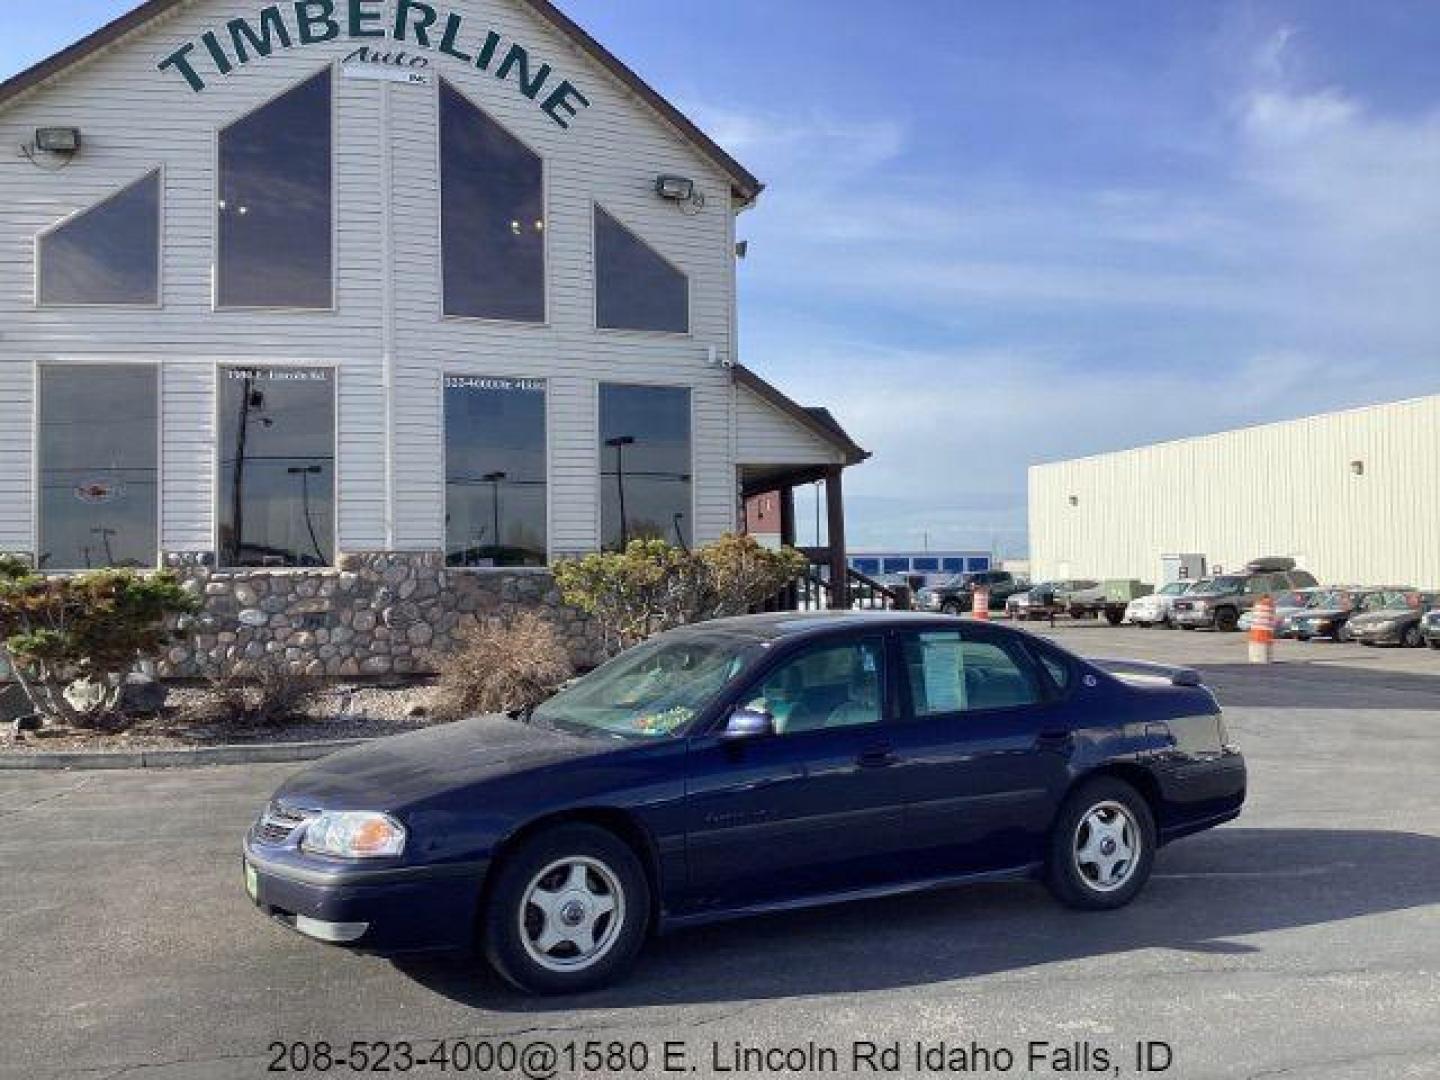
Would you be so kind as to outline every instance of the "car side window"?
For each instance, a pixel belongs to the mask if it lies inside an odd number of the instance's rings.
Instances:
[[[749,708],[767,712],[774,718],[777,734],[784,735],[827,729],[849,728],[883,723],[885,697],[883,683],[884,649],[882,639],[874,638],[834,645],[816,646],[787,661],[766,676],[745,704]]]
[[[957,713],[1020,707],[1038,703],[1043,699],[1035,674],[1020,645],[999,639],[971,638],[957,631],[940,631],[911,635],[904,640],[903,653],[914,715],[921,719]]]
[[[1063,694],[1070,689],[1073,678],[1073,672],[1071,666],[1057,655],[1042,647],[1037,647],[1033,651],[1056,689]]]

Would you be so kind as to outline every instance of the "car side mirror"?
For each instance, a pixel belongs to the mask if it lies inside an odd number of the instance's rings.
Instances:
[[[722,732],[722,738],[727,741],[745,741],[770,737],[778,734],[774,717],[767,711],[742,707],[738,707],[731,713]]]

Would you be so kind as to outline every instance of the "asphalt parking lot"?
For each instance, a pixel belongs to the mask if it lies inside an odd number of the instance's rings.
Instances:
[[[1174,1051],[1169,1077],[1440,1078],[1440,653],[1281,642],[1276,667],[1248,667],[1243,637],[1063,625],[1053,636],[1084,654],[1192,663],[1216,690],[1252,766],[1253,799],[1241,821],[1163,851],[1150,889],[1127,911],[1097,916],[1062,911],[1038,886],[990,886],[777,917],[678,935],[652,946],[631,982],[587,999],[532,1002],[511,996],[485,971],[451,959],[391,963],[323,948],[264,921],[244,899],[237,841],[268,793],[293,767],[235,767],[193,772],[0,775],[0,1077],[246,1078],[267,1075],[271,1042],[512,1038],[518,1043],[645,1042],[657,1067],[664,1042],[685,1045],[684,1073],[721,1076],[734,1048],[836,1048],[842,1075],[864,1075],[849,1058],[856,1039],[904,1048],[897,1075],[1133,1076],[1134,1043],[1162,1039]],[[1010,1071],[953,1068],[971,1044],[1015,1053]],[[1031,1041],[1074,1049],[1073,1070],[1028,1064]],[[913,1059],[915,1046],[948,1048],[950,1072],[924,1072]],[[820,1057],[817,1067],[748,1075],[836,1075]],[[1105,1047],[1120,1070],[1096,1070],[1094,1049]]]

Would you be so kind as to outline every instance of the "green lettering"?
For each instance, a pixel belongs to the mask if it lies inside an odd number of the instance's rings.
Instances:
[[[566,79],[556,88],[542,106],[542,111],[548,115],[561,127],[568,130],[570,126],[569,119],[577,116],[580,108],[588,108],[591,104],[587,97]]]
[[[194,92],[201,92],[205,87],[205,83],[188,60],[188,54],[194,51],[195,45],[188,43],[157,64],[158,70],[165,71],[173,68],[181,74]]]
[[[334,0],[297,0],[295,7],[300,45],[320,44],[334,40],[340,36],[341,30],[339,23],[334,18]],[[323,28],[318,33],[316,28]]]
[[[233,65],[214,33],[208,31],[201,36],[201,40],[207,49],[220,74],[228,76],[233,71]]]
[[[516,44],[512,46],[496,74],[497,79],[505,80],[513,69],[518,68],[518,80],[521,91],[527,98],[535,99],[550,76],[552,70],[549,64],[542,65],[532,79],[530,75],[530,65],[528,51],[522,46]]]
[[[278,40],[284,48],[290,48],[293,44],[287,27],[277,5],[270,5],[259,12],[260,29],[258,33],[245,18],[232,19],[227,25],[235,55],[241,65],[248,63],[251,58],[246,48],[253,49],[259,57],[268,57],[274,51],[274,41]]]
[[[439,46],[440,51],[461,61],[467,63],[471,62],[472,57],[455,47],[455,43],[459,35],[462,24],[462,17],[454,12],[448,15],[445,31]]]
[[[490,31],[487,36],[475,62],[479,69],[488,71],[490,65],[501,41],[501,37],[496,31]]]
[[[372,10],[370,5],[382,4],[384,0],[349,0],[349,37],[354,38],[382,38],[386,35],[383,27],[373,26],[383,19],[383,10]]]
[[[429,31],[438,20],[438,13],[429,5],[418,0],[398,0],[396,13],[394,38],[398,41],[405,41],[407,28],[413,31],[416,43],[425,48],[432,48]],[[410,16],[412,12],[417,16],[411,25]]]

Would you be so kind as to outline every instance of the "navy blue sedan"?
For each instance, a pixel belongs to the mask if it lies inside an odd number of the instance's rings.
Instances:
[[[940,616],[838,613],[830,616],[772,615],[717,622],[663,635],[593,672],[527,716],[475,719],[342,752],[298,774],[278,791],[244,841],[244,868],[249,895],[264,913],[313,938],[381,953],[478,946],[501,975],[526,992],[567,993],[595,988],[622,975],[652,933],[736,916],[983,880],[1039,877],[1068,906],[1096,910],[1121,908],[1144,887],[1158,846],[1237,817],[1246,795],[1246,772],[1213,696],[1190,670],[1082,660],[1023,631]]]

